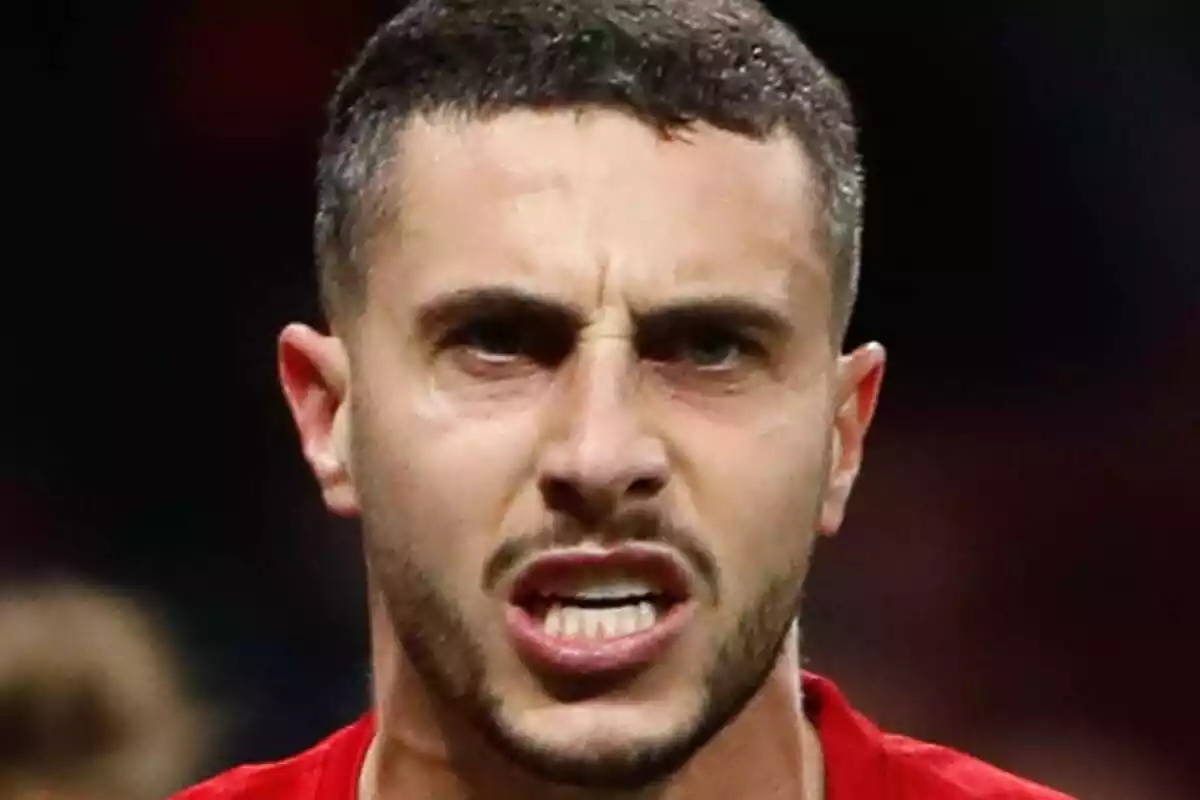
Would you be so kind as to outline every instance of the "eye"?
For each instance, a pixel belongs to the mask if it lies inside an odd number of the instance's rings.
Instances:
[[[450,332],[443,344],[465,350],[478,359],[491,363],[506,363],[528,355],[532,343],[528,332],[512,319],[493,318],[467,321]]]
[[[678,360],[686,361],[701,370],[714,371],[733,369],[737,368],[749,354],[752,344],[744,337],[729,331],[714,330],[700,330],[692,336],[681,342],[679,346]]]
[[[505,374],[528,368],[556,367],[568,356],[572,346],[572,333],[562,325],[534,316],[515,314],[498,314],[465,319],[450,328],[440,340],[439,348],[450,353],[459,364],[469,371],[494,373],[501,369]]]
[[[716,375],[735,372],[745,368],[765,356],[763,346],[753,338],[740,330],[718,325],[686,324],[658,330],[654,336],[643,341],[641,348],[643,357],[667,365],[686,368],[696,372]]]

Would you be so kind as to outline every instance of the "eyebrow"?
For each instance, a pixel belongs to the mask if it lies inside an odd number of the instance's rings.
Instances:
[[[697,324],[719,324],[738,329],[749,330],[770,338],[785,338],[794,332],[794,324],[785,314],[769,306],[743,298],[728,296],[712,296],[676,300],[634,314],[637,329],[660,330],[664,328]]]
[[[420,304],[415,312],[418,328],[423,331],[437,330],[462,319],[473,316],[525,316],[538,318],[577,330],[587,327],[589,316],[581,306],[519,288],[506,286],[483,286],[455,290],[438,295]],[[633,313],[634,328],[643,332],[696,324],[719,324],[735,328],[754,331],[763,336],[785,338],[794,332],[794,324],[785,314],[767,305],[735,296],[718,295],[714,296],[677,299]]]
[[[458,320],[473,316],[527,316],[540,318],[577,329],[585,326],[587,317],[583,309],[575,305],[517,288],[504,286],[487,286],[450,291],[436,296],[418,306],[416,316],[418,328],[424,331],[436,330]]]

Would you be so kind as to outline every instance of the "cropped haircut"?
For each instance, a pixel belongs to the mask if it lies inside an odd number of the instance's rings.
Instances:
[[[403,129],[412,116],[445,113],[482,121],[511,110],[612,109],[623,111],[669,137],[700,123],[762,141],[783,130],[800,142],[814,172],[813,187],[820,211],[817,235],[832,272],[835,326],[844,332],[857,290],[863,193],[852,104],[843,86],[786,24],[755,0],[415,0],[371,36],[333,93],[318,166],[315,241],[322,305],[330,321],[357,311],[364,299],[368,244],[383,222],[399,212],[387,192]]]

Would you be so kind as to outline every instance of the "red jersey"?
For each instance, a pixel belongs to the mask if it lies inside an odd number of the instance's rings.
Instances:
[[[804,675],[805,702],[824,748],[826,800],[1072,800],[1065,795],[1021,779],[961,753],[881,731],[852,708],[837,687],[826,679],[808,673]],[[280,763],[238,768],[175,796],[172,800],[356,800],[359,775],[373,732],[373,720],[369,714],[307,752]]]

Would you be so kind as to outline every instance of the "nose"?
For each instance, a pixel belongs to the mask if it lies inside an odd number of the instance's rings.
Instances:
[[[640,408],[628,371],[611,362],[607,364],[594,364],[576,374],[571,394],[557,410],[556,433],[545,445],[538,468],[539,490],[548,509],[568,516],[584,527],[593,527],[627,506],[646,502],[658,496],[668,484],[669,468],[667,452],[662,438],[653,432]]]

